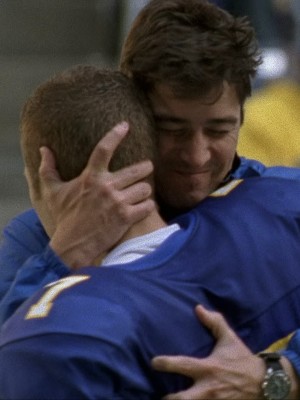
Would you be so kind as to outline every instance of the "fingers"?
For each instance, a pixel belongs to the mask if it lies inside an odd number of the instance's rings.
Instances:
[[[137,183],[132,185],[127,188],[122,190],[122,203],[125,203],[131,205],[137,204],[146,200],[150,197],[152,192],[152,188],[151,185],[145,182],[139,182]]]
[[[158,356],[153,358],[151,363],[153,368],[159,371],[181,374],[194,379],[198,377],[201,365],[200,360],[196,358],[183,356]]]
[[[39,174],[41,179],[43,183],[60,182],[61,180],[58,172],[56,169],[55,159],[53,154],[49,148],[45,147],[41,147],[40,149],[41,159],[41,163],[39,169]]]
[[[108,169],[108,167],[115,150],[124,138],[128,132],[129,127],[128,123],[124,121],[117,125],[102,138],[98,143],[92,153],[90,157],[88,162],[87,169],[96,171],[100,171],[103,169]]]
[[[95,172],[99,172],[103,170],[108,170],[109,164],[115,151],[128,132],[129,126],[127,122],[122,122],[114,127],[112,130],[107,133],[105,137],[100,140],[93,151],[88,162],[86,170]],[[149,176],[153,171],[153,164],[149,161],[144,161],[115,172],[114,177],[115,187],[119,189],[125,188]]]
[[[143,180],[153,172],[153,165],[151,161],[144,161],[139,163],[122,169],[118,171],[114,172],[114,178],[115,186],[120,190],[132,185],[137,182]]]
[[[103,139],[99,141],[92,153],[88,162],[87,166],[84,171],[85,177],[95,177],[95,172],[101,172],[101,170],[107,170],[114,152],[125,136],[128,131],[128,123],[123,122],[112,129]],[[153,164],[149,161],[144,161],[139,163],[117,171],[110,175],[110,179],[113,179],[113,185],[116,190],[121,190],[130,186],[144,179],[153,172]],[[41,157],[41,163],[39,171],[41,179],[43,183],[61,183],[61,179],[55,165],[55,159],[50,149],[43,147],[40,149]],[[138,202],[149,196],[151,192],[148,188],[146,194],[141,194],[140,199],[134,202]],[[136,189],[133,186],[131,193]]]
[[[229,340],[235,335],[234,333],[224,318],[220,313],[213,311],[206,310],[202,305],[197,305],[195,310],[196,314],[199,319],[211,332],[216,339]]]
[[[169,395],[163,397],[163,400],[199,400],[200,398],[200,391],[198,387],[193,385],[192,387],[187,390],[171,394],[167,394]]]
[[[162,400],[192,400],[194,399],[191,394],[190,391],[181,391],[183,392],[172,393],[174,394],[169,394],[165,396],[164,396]]]
[[[155,202],[150,199],[148,199],[138,204],[131,206],[132,210],[131,217],[131,223],[133,224],[145,218],[154,210],[155,206]]]

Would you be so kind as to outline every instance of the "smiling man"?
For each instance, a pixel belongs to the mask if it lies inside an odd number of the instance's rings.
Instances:
[[[168,205],[180,210],[190,208],[209,195],[224,179],[230,169],[236,150],[241,114],[241,106],[235,90],[232,86],[225,84],[221,95],[216,99],[217,94],[213,91],[203,98],[187,99],[178,98],[169,86],[161,84],[154,87],[149,95],[156,123],[158,138],[158,157],[155,167],[156,182],[159,188],[159,194]]]
[[[245,159],[236,154],[238,132],[243,119],[243,109],[246,99],[251,93],[251,80],[260,62],[260,57],[254,32],[246,19],[234,17],[205,0],[151,0],[135,20],[122,49],[120,68],[149,96],[156,119],[158,156],[155,163],[158,196],[160,208],[164,215],[170,217],[203,200],[206,196],[232,179],[272,176],[288,178],[300,181],[300,169],[278,168],[267,168],[258,161]],[[112,173],[105,162],[94,169],[87,168],[81,176],[70,183],[61,180],[55,168],[55,159],[48,150],[43,152],[41,175],[46,200],[56,225],[56,230],[50,242],[36,214],[33,210],[15,218],[5,230],[0,252],[0,269],[2,278],[0,282],[0,318],[3,322],[24,300],[40,286],[70,273],[70,268],[60,263],[62,259],[70,267],[87,265],[103,251],[112,247],[132,224],[141,219],[153,209],[153,203],[148,199],[150,187],[140,182],[152,169],[148,162]],[[212,355],[212,362],[216,367],[204,373],[202,360],[197,360],[200,366],[198,375],[194,372],[193,377],[203,390],[197,393],[197,398],[207,398],[212,396],[204,389],[214,384],[214,398],[226,397],[222,377],[227,377],[228,398],[247,398],[255,383],[257,397],[261,397],[260,386],[264,376],[254,376],[257,356],[242,357],[237,346],[234,359]],[[290,349],[288,354],[300,375],[300,360],[297,345]],[[100,142],[97,147],[98,153],[109,158],[114,149]],[[59,258],[54,268],[51,260]],[[179,365],[175,371],[182,371]],[[221,355],[227,354],[225,348]]]

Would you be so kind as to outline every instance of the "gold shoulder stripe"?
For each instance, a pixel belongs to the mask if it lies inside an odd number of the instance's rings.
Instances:
[[[294,332],[285,337],[273,343],[267,348],[263,351],[270,352],[276,352],[282,350],[286,348],[289,342],[294,334]]]
[[[228,195],[231,191],[235,189],[239,184],[243,182],[243,179],[236,179],[232,181],[231,181],[224,186],[223,186],[215,191],[211,194],[210,193],[210,197],[219,197]]]

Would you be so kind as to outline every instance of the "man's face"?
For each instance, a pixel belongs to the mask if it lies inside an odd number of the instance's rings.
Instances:
[[[225,83],[222,95],[213,105],[209,98],[189,99],[182,99],[176,98],[168,86],[163,84],[158,84],[149,96],[155,118],[158,138],[158,158],[155,165],[156,181],[156,186],[159,194],[166,203],[172,207],[182,209],[193,207],[217,188],[231,169],[236,150],[239,129],[241,122],[241,107],[234,88]]]

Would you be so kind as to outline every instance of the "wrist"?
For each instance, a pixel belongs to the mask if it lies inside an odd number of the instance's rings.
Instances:
[[[285,361],[283,364],[280,353],[274,352],[263,352],[258,355],[265,361],[265,375],[263,379],[261,387],[262,389],[263,398],[267,400],[284,400],[288,399],[293,398],[292,390],[291,371],[289,367]]]
[[[72,269],[77,269],[86,266],[92,265],[93,259],[89,254],[90,252],[82,247],[81,246],[70,243],[67,244],[62,241],[52,238],[48,244],[55,253],[62,261],[67,266]]]
[[[300,395],[300,379],[296,372],[291,363],[286,357],[282,356],[281,359],[281,363],[284,369],[290,378],[291,382],[291,388],[290,393],[287,399],[291,400],[292,399],[299,399]]]

